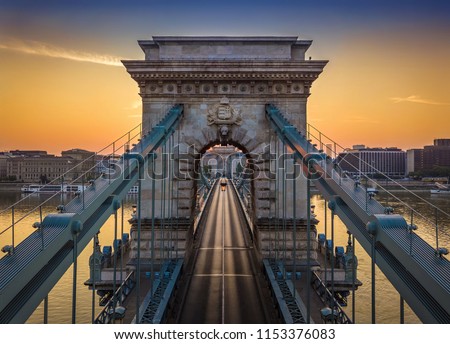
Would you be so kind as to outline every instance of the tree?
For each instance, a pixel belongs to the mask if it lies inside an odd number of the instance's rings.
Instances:
[[[47,184],[49,181],[46,175],[42,175],[41,173],[40,178],[40,183],[43,184]]]

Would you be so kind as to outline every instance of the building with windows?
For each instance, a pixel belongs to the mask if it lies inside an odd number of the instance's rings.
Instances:
[[[29,183],[47,183],[58,178],[63,174],[68,173],[65,177],[65,181],[73,181],[83,172],[95,166],[95,156],[93,152],[76,149],[63,152],[62,156],[57,156],[49,154],[45,151],[22,151],[18,150],[10,151],[6,159],[6,177],[10,180],[22,181]],[[84,157],[94,157],[91,161]]]
[[[407,172],[408,174],[413,172],[418,171],[423,169],[424,161],[424,150],[422,149],[409,149],[411,150],[407,150]]]
[[[340,169],[354,175],[366,174],[375,177],[382,174],[386,175],[392,178],[398,178],[406,176],[406,152],[396,147],[384,148],[369,148],[362,145],[358,145],[339,154],[336,161]]]
[[[423,153],[424,158],[423,161],[423,170],[429,170],[435,167],[450,167],[450,139],[435,139],[433,145],[428,146],[424,146]]]
[[[0,152],[0,180],[6,180],[7,178],[7,159],[9,158],[9,154],[4,152]]]
[[[232,178],[232,176],[236,171],[237,166],[241,161],[244,155],[239,149],[233,146],[215,146],[206,151],[202,158],[201,165],[204,166],[208,166],[209,174],[214,177],[219,176],[224,176],[228,178]]]
[[[75,164],[71,173],[72,174],[71,178],[76,179],[80,177],[85,172],[89,174],[89,170],[93,174],[98,173],[98,171],[95,171],[94,168],[96,166],[97,158],[101,159],[103,157],[96,157],[96,153],[77,148],[75,149],[71,149],[66,151],[62,151],[61,156],[65,158],[73,160]]]
[[[425,146],[421,149],[412,149],[407,151],[408,165],[408,173],[422,171],[430,171],[437,167],[441,167],[450,168],[450,139],[435,139],[433,145]]]

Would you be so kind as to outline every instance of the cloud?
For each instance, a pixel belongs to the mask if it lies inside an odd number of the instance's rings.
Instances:
[[[135,100],[137,101],[133,101],[131,105],[127,107],[124,108],[127,110],[133,110],[140,109],[142,105],[142,101],[140,100]]]
[[[14,51],[26,54],[36,55],[57,58],[61,58],[76,61],[87,62],[111,66],[123,66],[120,61],[122,58],[117,56],[92,53],[82,51],[70,50],[43,42],[35,41],[10,40],[0,44],[0,49]]]
[[[388,99],[392,100],[394,103],[407,102],[418,103],[430,105],[450,105],[450,103],[444,103],[422,98],[420,96],[412,95],[404,98],[400,97],[392,97]]]

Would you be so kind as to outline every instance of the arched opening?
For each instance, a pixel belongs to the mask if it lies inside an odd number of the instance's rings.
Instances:
[[[196,162],[197,166],[195,170],[197,174],[194,183],[196,190],[196,203],[195,214],[200,220],[194,224],[194,231],[192,250],[186,270],[189,281],[177,321],[182,323],[268,323],[266,307],[260,302],[261,276],[255,273],[258,269],[255,257],[252,227],[248,220],[254,206],[253,195],[253,172],[251,159],[247,152],[233,145],[220,145],[212,143],[201,150]],[[198,309],[197,313],[191,310]]]
[[[236,143],[225,145],[220,145],[213,142],[209,145],[204,147],[200,152],[201,156],[195,169],[199,173],[195,183],[196,195],[196,205],[195,214],[199,213],[203,204],[202,200],[206,199],[206,193],[216,183],[221,184],[220,187],[223,192],[227,186],[235,189],[246,214],[249,218],[253,218],[254,212],[254,194],[253,175],[254,169],[253,161],[249,154],[244,147]]]

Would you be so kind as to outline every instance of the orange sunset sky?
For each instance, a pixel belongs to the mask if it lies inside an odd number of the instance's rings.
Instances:
[[[38,149],[59,155],[61,150],[76,148],[97,150],[140,122],[141,109],[137,86],[120,63],[120,59],[143,59],[143,54],[136,41],[159,35],[297,35],[302,39],[313,39],[313,44],[306,56],[330,61],[323,73],[313,85],[308,104],[308,121],[345,147],[360,144],[376,147],[398,146],[404,149],[421,147],[432,143],[434,138],[450,138],[450,4],[443,1],[376,1],[234,1],[218,4],[212,1],[120,1],[98,1],[93,4],[86,0],[64,2],[19,0],[15,1],[0,1],[0,151],[16,149]]]

